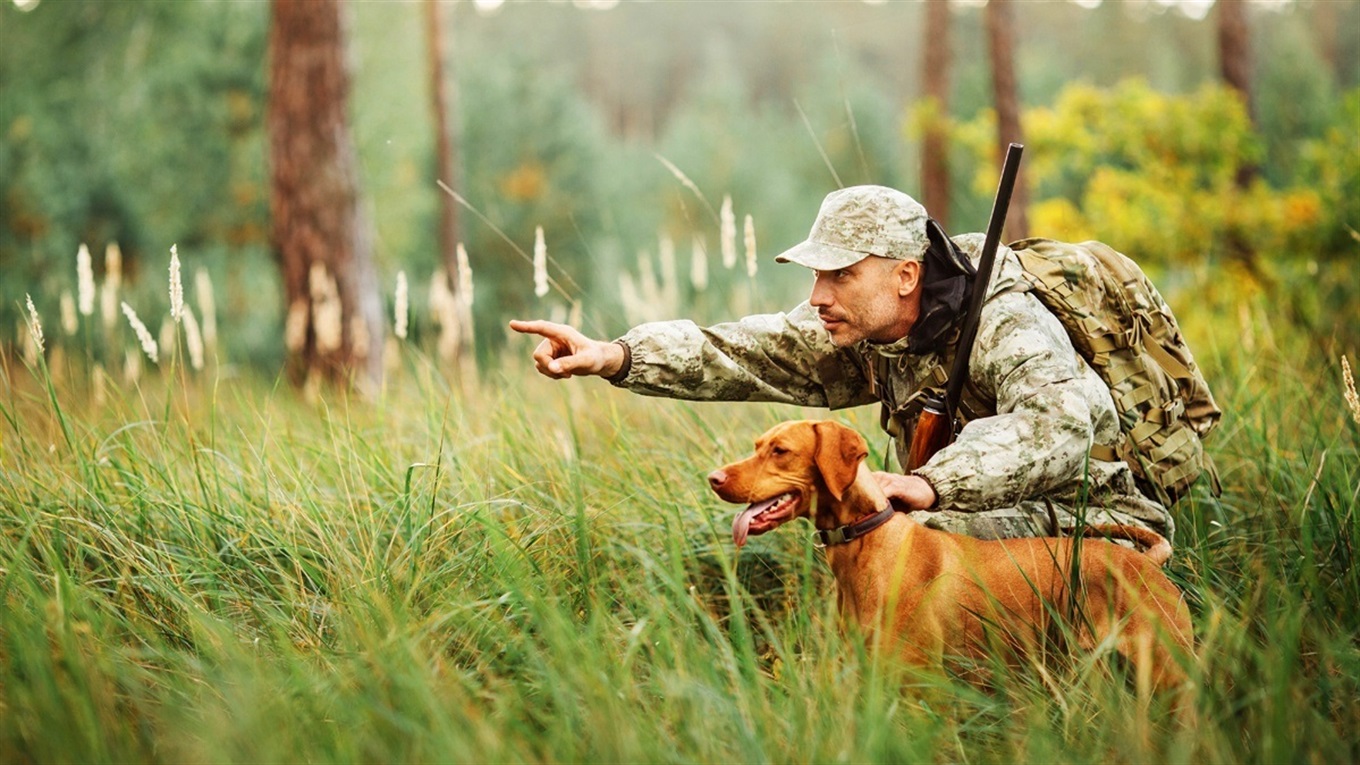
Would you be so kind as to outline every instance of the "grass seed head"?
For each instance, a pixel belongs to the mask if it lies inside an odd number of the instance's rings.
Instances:
[[[733,211],[732,201],[730,195],[725,195],[723,201],[720,214],[720,229],[722,261],[725,269],[730,269],[734,267],[737,259],[735,217]]]
[[[692,286],[696,292],[703,292],[708,285],[708,273],[706,249],[700,237],[696,234],[692,240],[690,277]]]
[[[744,219],[744,243],[747,273],[749,277],[755,277],[757,272],[757,256],[755,230],[752,216],[748,213]]]
[[[546,296],[549,290],[546,262],[546,246],[542,226],[537,226],[535,232],[535,239],[533,259],[535,295],[540,298]]]
[[[103,407],[107,402],[107,391],[110,386],[110,381],[107,373],[102,364],[96,363],[92,371],[93,385],[93,399],[96,407]]]
[[[31,296],[26,293],[26,302],[30,317],[29,329],[34,344],[38,353],[42,353],[45,347],[43,334],[40,319],[33,302]]]
[[[79,247],[77,255],[78,297],[78,307],[81,315],[89,316],[93,313],[95,294],[95,286],[91,255],[87,246],[83,242]]]
[[[147,328],[137,315],[134,309],[125,302],[121,303],[122,310],[137,337],[146,356],[154,363],[158,363],[159,351],[156,341]]]
[[[474,302],[473,277],[466,249],[463,244],[459,243],[456,248],[458,273],[458,291],[461,302],[464,309],[470,309]]]
[[[1341,360],[1344,394],[1345,401],[1355,422],[1360,426],[1360,397],[1357,393],[1356,386],[1347,358],[1343,355]]]
[[[204,344],[199,324],[193,312],[189,307],[185,306],[183,310],[182,322],[185,330],[185,340],[192,368],[197,371],[202,370],[204,365]]]
[[[217,337],[215,299],[212,283],[209,275],[205,269],[200,268],[195,271],[195,294],[202,320],[202,335],[206,349],[216,349]]]
[[[404,270],[397,273],[394,313],[394,332],[397,337],[403,340],[407,338],[409,306],[408,283]]]
[[[117,243],[111,243],[106,247],[105,256],[105,279],[100,292],[101,304],[101,315],[105,327],[110,329],[116,325],[119,306],[118,294],[120,290],[122,273],[121,260],[121,251]]]
[[[170,315],[173,321],[177,323],[181,320],[181,316],[183,312],[183,288],[180,262],[177,252],[177,245],[172,245],[170,250],[171,256],[169,267],[169,281]]]
[[[73,335],[77,332],[79,327],[76,301],[72,296],[69,291],[63,291],[60,298],[61,325],[64,333],[69,336]]]

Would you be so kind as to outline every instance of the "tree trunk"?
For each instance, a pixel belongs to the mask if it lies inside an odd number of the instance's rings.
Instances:
[[[923,130],[922,153],[922,177],[923,203],[928,213],[947,230],[950,210],[950,190],[948,126],[951,55],[950,43],[951,12],[947,0],[928,0],[926,7],[923,72],[927,115]]]
[[[371,236],[360,207],[355,152],[348,125],[349,78],[339,0],[273,0],[271,7],[269,86],[267,117],[271,171],[271,242],[283,276],[288,312],[285,331],[289,376],[295,383],[327,380],[370,386],[380,381],[384,320],[371,255]]]
[[[1014,66],[1014,39],[1010,0],[990,0],[984,10],[986,30],[988,35],[994,95],[998,126],[998,174],[1009,143],[1023,143],[1018,94]],[[1026,176],[1023,166],[1017,176],[1005,228],[1006,241],[1012,241],[1028,236],[1027,214],[1028,196],[1025,180]]]
[[[446,76],[446,58],[444,54],[443,14],[440,0],[425,0],[428,64],[435,145],[436,177],[450,188],[461,193],[461,181],[456,152],[457,143],[455,122],[449,118],[450,106],[456,95],[453,89],[453,79]],[[456,200],[446,193],[439,193],[438,244],[449,296],[460,296],[457,246],[460,240],[459,215]],[[459,327],[455,336],[459,338],[456,343],[440,345],[448,349],[449,361],[459,370],[466,348],[463,339],[470,331],[470,327]],[[444,327],[446,333],[454,330]]]
[[[1220,66],[1224,82],[1238,93],[1250,119],[1254,125],[1254,112],[1251,94],[1251,70],[1250,37],[1245,0],[1217,0],[1217,25]],[[1259,169],[1253,163],[1243,163],[1238,169],[1236,180],[1238,187],[1245,188],[1257,174]]]

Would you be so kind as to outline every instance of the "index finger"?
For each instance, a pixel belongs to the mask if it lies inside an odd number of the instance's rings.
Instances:
[[[570,328],[564,325],[542,320],[525,321],[521,320],[510,320],[509,325],[512,330],[522,333],[539,335],[548,338],[558,338],[563,336]]]

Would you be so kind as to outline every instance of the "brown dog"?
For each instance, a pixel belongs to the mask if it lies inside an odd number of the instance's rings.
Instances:
[[[739,547],[750,534],[763,534],[797,517],[808,517],[817,529],[838,585],[838,605],[843,618],[862,627],[867,637],[891,646],[913,665],[939,664],[946,654],[984,659],[999,643],[1012,660],[1037,649],[1054,620],[1054,611],[1068,612],[1079,646],[1090,649],[1113,635],[1113,646],[1133,665],[1139,689],[1180,687],[1187,678],[1168,645],[1190,657],[1192,634],[1189,613],[1179,591],[1159,569],[1170,556],[1170,545],[1156,533],[1129,526],[1092,526],[1087,532],[1127,539],[1150,548],[1144,554],[1100,539],[1036,538],[985,541],[927,528],[893,509],[866,465],[867,447],[861,435],[833,421],[795,421],[775,426],[756,441],[756,455],[714,471],[708,478],[713,490],[726,501],[752,504],[734,519],[733,538]],[[1069,588],[1074,550],[1078,550],[1080,582],[1074,597]]]

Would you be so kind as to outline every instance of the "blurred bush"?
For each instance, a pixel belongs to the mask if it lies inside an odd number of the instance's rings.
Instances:
[[[1298,145],[1296,171],[1288,184],[1276,187],[1259,173],[1243,188],[1236,179],[1245,166],[1257,166],[1264,156],[1263,143],[1234,91],[1208,84],[1189,94],[1158,93],[1141,80],[1128,80],[1109,90],[1076,83],[1062,90],[1051,107],[1030,108],[1024,116],[1028,181],[1032,187],[1031,235],[1074,241],[1096,238],[1131,256],[1171,288],[1208,289],[1226,306],[1264,291],[1282,322],[1292,323],[1325,346],[1337,341],[1352,349],[1360,339],[1360,285],[1336,272],[1353,268],[1360,245],[1354,229],[1360,217],[1360,134],[1346,126],[1360,125],[1360,89],[1347,93],[1326,133]],[[973,180],[976,193],[994,189],[995,118],[990,111],[955,127],[955,136],[981,170]]]

